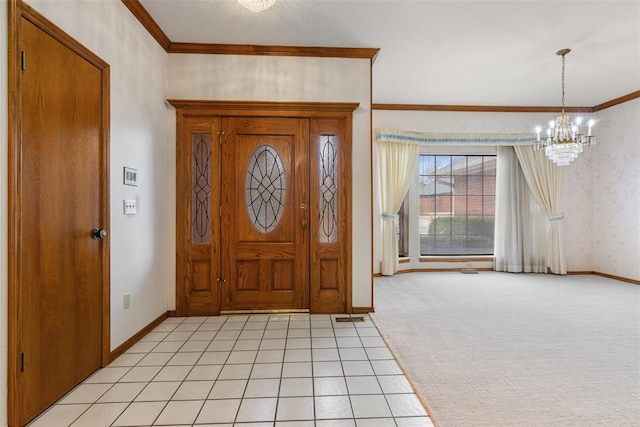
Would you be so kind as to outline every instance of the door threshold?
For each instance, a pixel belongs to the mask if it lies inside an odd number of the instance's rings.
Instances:
[[[268,310],[222,310],[219,315],[249,314],[307,314],[310,312],[309,309],[272,309]]]

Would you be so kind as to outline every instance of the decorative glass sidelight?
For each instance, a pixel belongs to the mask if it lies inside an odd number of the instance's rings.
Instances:
[[[245,183],[246,192],[245,192],[247,208],[250,220],[256,229],[262,233],[269,233],[276,228],[283,214],[286,189],[285,172],[281,158],[277,151],[269,145],[262,145],[255,150],[249,161]]]
[[[211,221],[210,217],[211,185],[211,134],[192,134],[192,150],[193,156],[192,160],[193,178],[192,207],[192,243],[197,244],[207,244],[211,242]]]
[[[337,156],[338,150],[338,143],[336,135],[321,135],[319,142],[319,204],[320,210],[319,243],[333,243],[337,241],[337,220],[338,208],[337,204],[338,164]]]

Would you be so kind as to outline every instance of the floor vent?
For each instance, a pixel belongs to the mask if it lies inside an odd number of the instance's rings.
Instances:
[[[335,320],[337,322],[364,322],[365,320],[363,316],[356,316],[354,317],[336,317]]]
[[[477,274],[478,272],[479,271],[475,268],[462,268],[461,271],[461,273],[466,274]]]

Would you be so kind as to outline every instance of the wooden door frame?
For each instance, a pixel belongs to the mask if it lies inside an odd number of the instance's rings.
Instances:
[[[109,141],[110,117],[110,69],[109,65],[35,10],[20,0],[9,0],[8,5],[8,358],[7,373],[8,379],[7,413],[9,426],[18,426],[24,423],[20,413],[20,400],[21,392],[19,379],[21,326],[19,321],[21,304],[20,249],[21,225],[20,221],[21,199],[20,178],[22,173],[21,164],[21,147],[20,132],[22,120],[21,113],[21,88],[19,82],[19,62],[20,20],[24,18],[99,69],[102,77],[102,105],[100,177],[100,216],[104,222],[100,226],[109,230]],[[105,366],[109,363],[110,353],[110,254],[109,239],[106,239],[102,255],[102,325],[101,366]]]
[[[214,116],[227,117],[231,116],[242,117],[288,117],[314,119],[341,119],[345,120],[344,135],[347,143],[351,146],[352,140],[352,114],[360,103],[324,102],[278,102],[256,101],[220,101],[177,99],[169,99],[166,101],[175,108],[178,122],[183,121],[187,118],[201,118]],[[350,186],[347,190],[346,216],[347,216],[345,249],[346,255],[345,266],[347,270],[345,287],[346,297],[345,306],[348,313],[352,313],[352,229],[350,225],[352,221],[351,199],[353,190]],[[184,300],[179,283],[176,279],[176,301]],[[352,165],[349,165],[348,174],[350,183]],[[186,315],[177,311],[176,315]],[[180,134],[175,134],[178,139]]]

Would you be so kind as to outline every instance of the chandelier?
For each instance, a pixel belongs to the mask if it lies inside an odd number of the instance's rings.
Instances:
[[[250,10],[252,12],[256,13],[261,12],[268,9],[275,4],[276,0],[237,0],[239,4]]]
[[[545,138],[541,138],[541,127],[536,127],[537,139],[534,145],[534,149],[538,150],[544,148],[546,156],[558,166],[566,166],[578,156],[583,150],[584,146],[595,145],[595,136],[592,135],[593,120],[589,121],[587,127],[587,135],[583,134],[582,122],[581,118],[577,118],[573,123],[570,118],[565,112],[565,57],[570,51],[570,49],[562,49],[555,53],[562,56],[562,107],[561,114],[557,117],[555,121],[551,121],[547,130]]]

